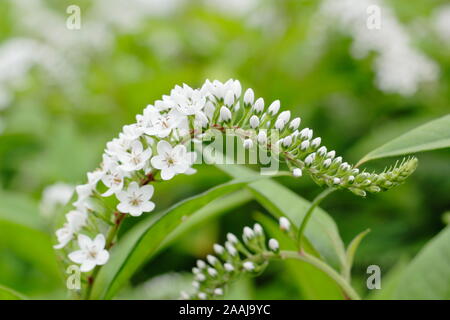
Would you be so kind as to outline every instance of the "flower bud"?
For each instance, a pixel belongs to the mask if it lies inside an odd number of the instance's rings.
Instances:
[[[300,168],[297,168],[293,169],[292,173],[294,177],[301,177],[302,175],[302,170]]]
[[[255,224],[254,225],[253,230],[255,234],[255,235],[259,236],[263,235],[263,229],[261,225],[257,223]]]
[[[214,295],[218,296],[222,296],[223,294],[223,289],[219,288],[215,288],[217,289],[214,289]]]
[[[280,217],[279,221],[280,229],[284,231],[289,231],[290,227],[290,221],[285,217]]]
[[[257,139],[259,144],[266,144],[267,142],[267,136],[266,131],[260,131],[258,134]]]
[[[259,116],[253,115],[250,119],[249,121],[251,128],[255,129],[256,128],[259,126],[260,122],[259,118],[257,117]]]
[[[314,160],[316,155],[315,153],[312,153],[308,155],[305,159],[305,165],[310,166]]]
[[[279,249],[279,244],[277,240],[272,238],[273,239],[270,239],[268,243],[269,247],[272,251],[277,252]]]
[[[206,263],[202,260],[197,260],[197,267],[200,269],[202,269],[206,267]]]
[[[272,102],[268,109],[268,111],[269,115],[273,116],[278,113],[278,112],[280,108],[280,101],[278,100],[276,100]]]
[[[333,149],[332,151],[328,152],[327,157],[328,158],[334,159],[333,158],[335,157],[336,153]]]
[[[244,102],[245,106],[249,106],[253,104],[254,98],[254,93],[252,89],[250,88],[248,89],[247,89],[244,95]]]
[[[305,150],[309,148],[310,144],[308,140],[303,141],[300,145],[300,149],[304,151]]]
[[[224,103],[227,107],[231,107],[234,103],[235,99],[234,93],[232,91],[228,91],[225,96],[224,101]]]
[[[253,141],[250,139],[245,139],[243,143],[243,147],[246,149],[251,149],[253,146]]]
[[[220,110],[220,120],[226,122],[230,121],[232,117],[231,111],[228,108],[224,106],[222,106]]]
[[[255,235],[254,231],[250,228],[246,226],[245,228],[244,226],[243,233],[243,237],[249,239],[253,238]]]
[[[243,268],[247,271],[252,271],[256,268],[255,267],[254,263],[250,261],[247,261],[243,263]]]
[[[199,292],[197,296],[198,296],[198,298],[202,300],[206,300],[207,299],[207,295],[205,293],[201,292]]]
[[[218,260],[215,256],[209,255],[207,257],[208,262],[212,265],[215,265],[218,261]]]
[[[253,106],[253,110],[257,113],[262,113],[264,109],[264,102],[263,98],[258,98],[254,104]]]
[[[237,253],[237,249],[233,246],[233,244],[229,242],[226,242],[225,247],[226,245],[227,252],[232,256],[236,256],[238,252]]]
[[[284,138],[282,143],[284,147],[289,147],[292,143],[292,137],[290,136],[288,136]]]
[[[333,184],[340,184],[341,183],[341,179],[339,178],[334,178],[333,180]]]
[[[318,138],[313,139],[311,143],[311,145],[313,148],[317,148],[319,147],[321,142],[321,138],[320,137],[316,137]]]
[[[295,130],[297,130],[300,125],[301,121],[301,118],[297,117],[298,118],[294,118],[291,122],[290,121],[289,128],[294,131]]]
[[[223,254],[225,250],[224,247],[218,244],[214,244],[213,249],[214,247],[214,252],[219,255],[222,255]]]
[[[284,128],[285,124],[285,123],[282,119],[278,119],[275,123],[275,128],[279,130],[282,130]]]
[[[291,115],[290,111],[283,111],[283,113],[282,111],[278,117],[278,119],[282,119],[285,123],[289,122],[290,117]]]
[[[216,277],[218,274],[216,269],[210,267],[210,268],[207,269],[208,273],[211,277]]]
[[[227,236],[227,240],[231,243],[238,243],[238,238],[232,233],[228,233]]]
[[[234,94],[235,98],[239,98],[240,97],[242,92],[242,88],[241,84],[239,80],[235,80],[233,83],[232,88],[232,90]]]
[[[235,270],[234,269],[233,265],[229,263],[225,263],[224,266],[224,267],[227,272],[231,272]]]

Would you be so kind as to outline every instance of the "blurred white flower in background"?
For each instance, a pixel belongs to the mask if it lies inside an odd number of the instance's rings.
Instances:
[[[69,201],[73,194],[75,187],[71,185],[63,183],[56,183],[49,186],[44,189],[42,194],[42,198],[40,204],[40,208],[41,212],[44,216],[49,217],[53,215],[58,207],[66,205]]]
[[[444,6],[437,8],[434,12],[432,17],[433,25],[434,29],[441,39],[443,41],[450,43],[450,5],[444,5]]]
[[[320,9],[325,16],[329,17],[330,26],[337,22],[339,26],[351,35],[353,39],[352,50],[353,57],[358,59],[366,57],[371,52],[377,52],[374,66],[376,77],[376,86],[383,91],[408,96],[413,94],[418,90],[420,83],[437,80],[439,72],[437,65],[431,60],[412,46],[410,37],[406,30],[399,22],[390,8],[385,5],[381,0],[325,0]],[[376,5],[381,9],[381,29],[368,29],[367,24],[368,15],[367,8]]]

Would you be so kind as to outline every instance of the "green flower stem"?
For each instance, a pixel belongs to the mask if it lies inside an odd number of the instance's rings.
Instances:
[[[105,245],[105,249],[108,250],[113,246],[115,237],[116,237],[122,223],[126,216],[126,214],[119,212],[114,212],[115,216],[116,216],[114,225],[110,227],[107,236]],[[90,299],[92,289],[96,278],[102,266],[97,265],[94,269],[91,276],[88,279],[88,281],[86,289],[85,299]]]
[[[307,212],[306,213],[299,228],[297,237],[298,243],[298,247],[301,251],[302,249],[302,241],[304,232],[308,222],[310,219],[314,210],[320,203],[320,202],[330,194],[336,190],[336,189],[332,188],[328,188],[323,191],[317,196],[316,196]]]
[[[357,293],[353,288],[349,282],[331,267],[324,262],[317,258],[303,251],[299,252],[291,251],[281,251],[279,255],[283,259],[297,259],[308,263],[314,266],[325,273],[337,283],[341,288],[347,297],[352,300],[359,300],[361,299]]]

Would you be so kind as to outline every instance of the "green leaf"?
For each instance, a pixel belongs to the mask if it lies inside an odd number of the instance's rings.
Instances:
[[[195,213],[203,208],[212,201],[228,194],[242,188],[255,178],[245,179],[234,180],[211,189],[197,196],[190,198],[179,203],[170,208],[166,212],[159,214],[155,214],[131,230],[129,234],[120,241],[117,246],[112,249],[110,261],[101,270],[94,284],[91,299],[97,299],[102,298],[111,299],[139,268],[158,251],[160,247],[178,227],[188,223]],[[213,206],[208,210],[202,211],[205,216],[209,215],[211,210],[216,210]]]
[[[450,227],[446,227],[426,245],[405,269],[402,276],[399,281],[397,289],[394,298],[401,299],[429,299],[446,300],[450,299]]]
[[[310,206],[310,202],[306,200],[287,188],[271,180],[261,180],[249,184],[248,187],[255,195],[255,199],[267,209],[274,217],[286,216],[292,221],[295,226],[299,226],[304,217],[306,212]],[[318,207],[314,211],[312,216],[305,231],[305,237],[322,258],[335,267],[339,267],[345,263],[345,250],[336,225],[333,219],[324,211]],[[256,172],[247,168],[236,165],[229,166],[221,165],[216,165],[223,171],[233,177],[255,177],[260,176]]]
[[[359,161],[358,165],[367,162],[371,160],[414,153],[450,147],[450,115],[447,115],[429,122],[422,125],[396,138],[367,154]]]
[[[359,245],[364,237],[370,232],[370,228],[358,234],[350,243],[346,251],[346,259],[344,277],[350,280],[351,270],[353,263],[354,257],[359,246]]]
[[[334,280],[317,268],[305,262],[294,259],[289,259],[283,261],[287,269],[287,276],[292,279],[293,284],[297,286],[300,292],[301,298],[307,300],[341,300],[344,298],[341,290]],[[279,241],[281,251],[282,250],[296,250],[297,246],[294,240],[289,237],[285,233],[281,231],[276,221],[266,215],[261,214],[257,214],[255,219],[262,224],[267,234]],[[306,247],[306,251],[311,251],[314,249]],[[307,242],[305,245],[310,246]]]
[[[43,220],[40,215],[37,204],[29,198],[21,194],[10,192],[0,190],[0,220],[4,220],[29,227],[38,230],[42,230],[45,228],[45,224]]]
[[[28,298],[27,298],[23,295],[10,288],[0,285],[0,300],[28,300]]]

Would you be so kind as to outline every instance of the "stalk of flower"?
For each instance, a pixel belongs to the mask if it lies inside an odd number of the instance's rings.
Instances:
[[[177,86],[160,100],[146,107],[141,115],[137,115],[136,123],[124,126],[118,137],[107,143],[102,162],[98,169],[88,174],[88,183],[76,187],[77,200],[73,204],[77,213],[67,213],[65,225],[56,232],[59,243],[54,247],[68,254],[78,247],[74,241],[82,235],[94,238],[101,234],[106,235],[105,249],[109,249],[113,244],[122,221],[129,216],[139,216],[153,211],[157,205],[152,201],[155,189],[153,182],[170,180],[178,175],[196,173],[192,166],[196,159],[196,153],[188,151],[191,142],[201,142],[208,130],[216,130],[222,133],[232,133],[240,138],[245,149],[263,148],[287,163],[295,178],[308,174],[318,185],[338,189],[345,189],[363,197],[368,192],[378,192],[387,190],[402,183],[417,167],[417,158],[406,158],[399,164],[381,173],[368,173],[345,162],[332,151],[321,145],[321,139],[313,136],[313,131],[308,128],[300,129],[301,118],[292,118],[289,111],[280,111],[280,103],[277,99],[266,108],[263,98],[256,98],[252,89],[247,89],[243,96],[240,81],[230,79],[225,83],[207,80],[198,90],[187,85]],[[248,249],[258,245],[249,240],[245,243],[229,241],[227,246],[247,255],[253,255]],[[99,263],[90,277],[95,278]],[[86,272],[90,272],[87,267],[82,269]],[[96,227],[90,229],[92,222]]]

